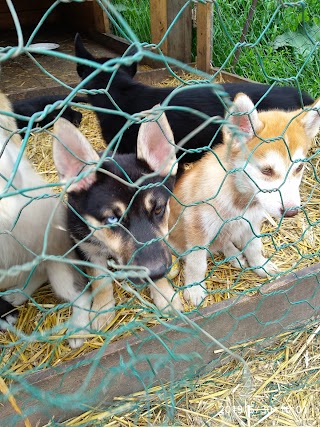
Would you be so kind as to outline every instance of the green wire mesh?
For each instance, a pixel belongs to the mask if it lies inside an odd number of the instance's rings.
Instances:
[[[319,285],[306,289],[306,294],[302,296],[296,290],[310,279],[318,283],[317,270],[298,272],[306,259],[316,264],[319,260],[319,248],[315,244],[313,252],[306,252],[297,244],[319,232],[319,220],[309,215],[308,205],[314,204],[318,193],[318,149],[314,146],[307,161],[308,175],[306,185],[309,189],[302,211],[303,233],[294,241],[283,241],[279,246],[276,237],[283,225],[281,221],[272,228],[264,227],[261,236],[272,243],[271,259],[288,250],[295,254],[295,261],[290,268],[280,271],[277,278],[293,272],[292,286],[286,291],[274,289],[263,292],[269,281],[262,282],[257,278],[256,284],[247,289],[239,289],[239,283],[248,272],[245,268],[226,281],[218,278],[218,270],[230,260],[210,253],[206,281],[216,275],[217,286],[209,291],[218,302],[220,294],[229,294],[232,298],[223,303],[218,310],[195,308],[189,313],[178,313],[169,323],[146,297],[145,291],[125,283],[116,306],[117,322],[93,341],[94,334],[89,335],[85,350],[70,351],[65,339],[78,331],[66,329],[68,322],[60,322],[60,312],[70,309],[72,304],[62,302],[51,295],[47,303],[47,287],[30,297],[20,313],[22,319],[28,304],[34,306],[38,315],[33,319],[32,334],[11,326],[5,338],[0,343],[0,377],[6,383],[11,396],[17,396],[22,415],[13,410],[3,425],[16,426],[22,419],[40,411],[48,421],[52,408],[58,408],[61,420],[67,417],[70,409],[81,414],[93,409],[96,414],[104,414],[90,420],[83,419],[65,424],[58,418],[51,420],[48,425],[105,425],[120,414],[131,413],[131,423],[117,425],[150,425],[154,422],[152,400],[159,401],[165,410],[165,417],[156,421],[160,425],[174,425],[175,407],[185,400],[179,392],[184,388],[194,389],[226,357],[234,363],[233,373],[238,372],[238,382],[242,395],[241,405],[249,400],[253,380],[249,365],[244,359],[247,341],[259,341],[259,348],[265,348],[269,342],[263,338],[279,334],[279,327],[284,321],[283,331],[313,331],[313,318],[320,311],[317,296]],[[218,67],[264,83],[296,86],[308,91],[314,96],[318,96],[319,70],[320,18],[317,0],[289,2],[272,0],[258,3],[244,41],[239,42],[251,3],[244,1],[213,2],[213,65]],[[151,45],[149,1],[117,0],[112,1],[96,0],[109,17],[113,33],[133,42],[138,51],[132,56],[111,59],[102,65],[85,60],[81,62],[100,70],[115,72],[121,64],[126,64],[146,58],[159,60],[181,82],[176,91],[186,91],[190,85],[203,85],[223,99],[227,108],[231,106],[222,87],[214,82],[216,75],[210,76],[161,53],[162,40],[157,46]],[[75,95],[89,93],[83,89],[89,77],[73,88],[46,70],[38,60],[37,53],[74,62],[80,61],[71,55],[32,47],[33,40],[50,15],[62,1],[57,0],[48,8],[28,39],[24,39],[19,17],[12,1],[6,0],[17,32],[17,46],[0,46],[0,65],[20,55],[27,55],[45,75],[69,91],[64,101],[58,101],[35,114],[30,118],[18,116],[25,121],[25,136],[21,147],[20,156],[26,151],[30,135],[44,130],[50,135],[52,122],[41,129],[35,125],[40,118],[60,107],[62,113],[67,106],[77,106],[71,101]],[[127,123],[110,143],[97,168],[116,146],[129,125],[145,120],[138,114],[131,117],[115,104],[115,111],[110,112],[125,117]],[[237,350],[228,350],[229,341],[242,321],[249,317],[256,327],[256,333],[239,338]],[[43,237],[44,249],[30,264],[0,271],[0,277],[15,276],[22,268],[31,273],[39,263],[46,259],[47,232]],[[132,391],[143,391],[139,398],[131,397],[124,401],[117,394],[117,382],[123,377],[134,384]],[[99,269],[117,282],[131,275],[126,266],[115,266],[111,263]],[[18,190],[11,184],[20,164],[19,157],[1,197],[5,199],[23,193],[27,200],[30,189]],[[258,292],[262,297],[252,311],[240,313],[233,309],[237,303]],[[49,388],[41,389],[35,377],[30,381],[30,374],[41,373],[49,367],[58,380],[48,379]],[[292,316],[291,307],[301,305],[307,314],[310,324],[302,327]],[[220,125],[227,125],[236,136],[239,130],[221,118],[211,118],[189,108],[183,108],[202,117],[207,123],[213,120]],[[271,297],[280,302],[276,319],[266,317]],[[177,65],[198,78],[190,80],[176,75],[172,68]],[[207,330],[212,321],[225,325],[218,336],[212,336]],[[122,352],[104,356],[110,345],[121,338]],[[45,188],[59,188],[60,183],[49,183],[40,190],[39,199],[47,197]],[[134,183],[128,180],[128,185],[137,187],[137,194],[144,189],[143,179]],[[7,394],[1,388],[0,405],[10,406]],[[45,320],[55,316],[56,324],[50,328],[45,327]],[[39,360],[35,355],[46,344],[46,355]],[[277,403],[270,388],[269,407],[276,407]],[[255,410],[256,421],[263,419],[264,411]],[[16,361],[24,354],[26,369]],[[186,1],[185,5],[196,9],[196,1]],[[104,111],[88,105],[81,105],[86,110]],[[161,109],[166,110],[172,94],[163,103]],[[74,385],[71,390],[66,387],[71,376]],[[310,377],[306,377],[301,387],[307,388]],[[56,197],[63,201],[65,187]],[[266,349],[276,355],[277,345]],[[75,267],[92,265],[88,262],[80,262]],[[166,36],[179,18],[179,13],[168,30]],[[208,419],[202,425],[218,425]],[[208,361],[204,355],[219,354]],[[88,287],[94,278],[87,273]],[[129,309],[133,314],[127,322],[126,315]],[[219,374],[226,379],[232,373],[228,372]],[[86,356],[89,350],[95,350],[94,356]],[[173,283],[176,291],[184,288]],[[0,291],[0,296],[14,291]],[[142,49],[152,46],[159,49],[151,50]],[[80,179],[88,172],[84,171],[76,179]],[[165,384],[161,376],[171,379]],[[146,413],[143,423],[138,417]],[[109,388],[109,399],[103,398]],[[65,257],[61,262],[71,262]],[[135,273],[141,276],[139,269]]]

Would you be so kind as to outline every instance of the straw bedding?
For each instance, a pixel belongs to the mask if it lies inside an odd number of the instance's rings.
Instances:
[[[249,425],[314,425],[319,411],[316,404],[317,385],[319,381],[320,343],[317,335],[306,331],[284,335],[268,349],[263,350],[255,356],[247,355],[247,362],[250,368],[253,382],[252,390],[257,390],[250,401],[251,411],[242,397],[243,382],[241,366],[231,363],[198,380],[180,388],[174,396],[175,412],[174,424],[191,426],[214,425],[234,426]],[[279,231],[275,231],[278,225],[270,219],[264,223],[262,232],[274,232],[273,238],[263,238],[265,254],[284,272],[309,266],[319,261],[318,253],[320,234],[318,225],[320,196],[319,184],[310,165],[306,170],[301,188],[302,201],[307,204],[305,209],[296,216],[284,220]],[[17,338],[13,333],[0,333],[0,346],[7,348],[6,355],[2,360],[12,372],[18,374],[42,365],[55,365],[100,347],[104,342],[99,335],[89,336],[87,341],[80,349],[71,351],[61,329],[49,342],[34,342],[13,345]],[[165,425],[167,402],[156,389],[148,392],[149,410],[144,409],[144,395],[135,394],[131,400],[124,398],[119,410],[122,415],[109,418],[111,414],[92,411],[66,423],[72,427],[91,420],[93,424],[100,419],[110,420],[104,426],[118,426],[151,425]],[[59,310],[53,309],[60,303],[52,293],[50,286],[46,285],[34,295],[35,305],[31,300],[21,307],[17,328],[27,335],[31,334],[35,329],[43,331],[62,323],[69,317],[70,308],[61,306]],[[207,283],[210,294],[204,303],[204,307],[245,292],[254,292],[263,281],[254,272],[243,272],[224,262],[214,269]],[[53,182],[57,180],[51,152],[51,136],[45,132],[33,134],[29,141],[27,154],[39,173],[44,175],[48,181]],[[119,309],[115,319],[107,329],[116,329],[141,316],[146,318],[148,327],[154,326],[156,322],[150,314],[144,313],[137,301],[119,286],[115,286],[116,303],[127,306]],[[82,109],[84,117],[80,128],[97,150],[102,149],[104,145],[94,113]],[[272,408],[268,402],[271,394],[279,400],[279,405]],[[176,286],[183,284],[183,273],[181,269],[174,281]],[[130,334],[128,330],[122,335],[116,334],[115,339],[120,339]],[[316,138],[312,153],[316,150],[319,142]],[[315,170],[319,169],[318,161],[313,159]],[[223,412],[223,407],[230,407],[230,413]],[[138,409],[132,410],[134,402],[140,405]],[[208,272],[213,269],[212,261],[208,266]],[[149,300],[147,292],[143,291],[143,297]],[[221,262],[223,257],[215,257],[216,262]],[[184,304],[187,311],[194,308]],[[254,404],[261,412],[252,409]],[[297,413],[297,406],[303,409]],[[241,407],[241,412],[234,408]],[[173,84],[169,81],[162,84]]]

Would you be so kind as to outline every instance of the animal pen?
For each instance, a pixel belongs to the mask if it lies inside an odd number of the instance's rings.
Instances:
[[[213,254],[209,259],[206,280],[209,295],[199,307],[184,302],[185,311],[172,316],[164,316],[154,307],[146,289],[122,282],[128,272],[110,269],[109,273],[115,281],[116,315],[112,323],[98,333],[89,328],[85,343],[79,349],[70,349],[67,340],[74,331],[66,329],[72,304],[61,301],[52,292],[49,284],[45,284],[20,307],[18,323],[0,334],[0,426],[132,426],[155,425],[225,426],[316,425],[320,420],[319,395],[319,312],[320,308],[319,259],[319,181],[318,142],[316,138],[306,163],[306,169],[301,188],[302,204],[298,216],[276,220],[268,216],[261,231],[265,253],[279,268],[278,274],[263,280],[250,268],[237,269],[221,254]],[[110,57],[106,63],[95,66],[112,73],[122,64],[139,61],[139,70],[135,78],[149,85],[177,86],[177,92],[187,85],[204,85],[223,98],[224,90],[218,83],[258,81],[262,83],[288,85],[310,91],[314,98],[320,94],[307,85],[306,72],[313,69],[312,77],[319,88],[319,66],[320,18],[316,3],[299,1],[288,3],[278,0],[239,2],[176,0],[100,0],[94,1],[8,0],[0,2],[0,32],[1,89],[12,101],[40,95],[62,94],[62,100],[46,107],[45,114],[69,105],[78,108],[72,101],[73,95],[87,93],[77,75],[73,44],[76,31],[81,34],[87,47],[95,57]],[[50,126],[36,127],[37,120],[44,112],[39,110],[26,125],[24,140],[21,146],[36,169],[59,194],[61,189],[52,158],[52,131]],[[85,103],[80,110],[83,115],[80,129],[98,151],[105,148],[93,107]],[[185,288],[181,260],[173,258],[171,280],[177,293]],[[277,73],[270,66],[280,50],[288,64]],[[294,46],[294,33],[304,37],[304,48]],[[34,43],[59,43],[59,49],[51,50]],[[221,47],[226,51],[219,63],[214,53]],[[261,74],[257,78],[249,73],[255,66]],[[133,55],[128,49],[132,42],[137,49]],[[16,271],[1,271],[2,278]],[[2,290],[0,297],[14,291]],[[131,116],[131,124],[140,119]]]

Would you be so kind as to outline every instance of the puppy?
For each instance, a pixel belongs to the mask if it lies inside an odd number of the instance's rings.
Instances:
[[[55,139],[53,145],[54,161],[62,181],[67,184],[68,201],[70,208],[68,212],[68,228],[77,247],[78,255],[84,260],[92,263],[91,276],[95,279],[92,285],[94,296],[91,319],[93,329],[99,329],[111,322],[115,314],[115,303],[111,275],[106,270],[110,259],[129,271],[127,277],[137,284],[146,281],[133,277],[132,271],[138,267],[138,273],[147,273],[152,280],[157,280],[158,289],[150,286],[151,296],[159,309],[165,312],[171,311],[171,304],[177,310],[183,310],[179,296],[163,277],[171,264],[171,253],[164,240],[168,230],[169,207],[168,202],[174,185],[177,168],[173,136],[165,115],[163,113],[157,121],[147,121],[141,124],[137,141],[137,154],[111,154],[108,158],[102,153],[98,154],[80,132],[69,122],[60,118],[54,126]]]
[[[50,95],[48,96],[42,96],[13,101],[12,104],[13,112],[20,116],[25,116],[30,119],[33,115],[44,110],[48,105],[64,99],[64,95]],[[63,117],[78,127],[81,123],[82,115],[80,112],[68,106],[66,106],[60,116]],[[35,125],[38,124],[42,127],[54,121],[61,109],[55,109],[54,111],[45,115],[42,120],[35,122]],[[17,117],[17,125],[18,129],[22,129],[28,125],[27,120]],[[87,102],[86,98],[77,96],[72,99],[72,102]],[[23,136],[25,132],[19,132]]]
[[[252,83],[227,83],[220,86],[220,95],[215,94],[212,85],[202,84],[187,86],[177,91],[175,87],[152,87],[139,82],[133,79],[137,69],[137,63],[128,58],[136,52],[131,48],[126,57],[127,65],[122,65],[114,72],[100,71],[93,76],[89,77],[96,69],[78,62],[77,71],[82,80],[86,79],[85,89],[92,91],[87,96],[90,104],[101,109],[97,113],[104,139],[108,143],[116,137],[121,129],[126,129],[116,150],[120,153],[131,153],[135,151],[139,124],[132,124],[128,127],[127,116],[152,108],[155,104],[167,102],[169,107],[166,112],[177,145],[183,141],[183,149],[179,149],[177,155],[180,165],[187,162],[193,162],[200,158],[206,151],[205,147],[214,146],[222,142],[222,136],[219,123],[212,121],[213,117],[218,116],[223,117],[225,113],[226,102],[240,92],[246,93],[257,106],[258,110],[263,111],[278,108],[286,110],[293,110],[312,104],[313,100],[307,93],[301,93],[294,87],[281,87]],[[86,50],[78,34],[75,39],[75,53],[78,58],[84,59],[103,64],[111,58],[96,58]],[[190,149],[195,151],[184,151]]]
[[[243,135],[232,134],[226,124],[223,129],[224,144],[216,147],[181,176],[174,189],[174,196],[170,202],[171,212],[169,222],[170,235],[168,240],[173,247],[185,260],[185,284],[184,297],[195,305],[199,305],[206,295],[205,277],[207,265],[206,258],[213,253],[222,252],[235,267],[251,267],[261,278],[278,271],[274,265],[262,255],[262,246],[260,230],[265,211],[276,217],[290,217],[297,214],[300,204],[299,188],[301,181],[307,153],[312,140],[319,130],[320,122],[319,110],[320,99],[313,105],[314,109],[305,112],[301,110],[290,112],[276,110],[258,113],[249,97],[241,93],[236,96],[229,120],[229,124],[238,126]]]
[[[72,265],[72,260],[75,254],[71,252],[72,243],[68,234],[65,230],[66,224],[66,209],[58,196],[51,192],[46,183],[33,169],[28,160],[22,153],[21,139],[17,132],[17,127],[14,119],[6,114],[12,112],[12,108],[6,96],[0,93],[0,194],[0,291],[7,290],[0,299],[0,317],[2,321],[0,326],[4,329],[10,324],[14,324],[17,318],[14,308],[26,301],[31,294],[44,283],[49,280],[57,296],[74,303],[71,324],[78,329],[76,333],[84,333],[89,324],[89,313],[91,302],[91,293],[84,291],[84,285],[82,277]],[[70,339],[70,344],[73,348],[79,346],[84,342],[80,339]]]

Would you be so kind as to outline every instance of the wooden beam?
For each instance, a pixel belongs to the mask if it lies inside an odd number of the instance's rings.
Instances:
[[[54,82],[53,86],[47,87],[42,87],[23,89],[14,88],[14,92],[4,91],[11,101],[39,96],[51,95],[53,91],[57,95],[62,95],[66,96],[69,92],[59,84]],[[135,77],[136,80],[148,85],[153,85],[161,83],[163,80],[172,76],[167,68],[159,68],[146,71],[138,71]],[[234,74],[223,71],[219,71],[219,76],[223,82],[228,83],[232,82],[233,83],[258,83],[254,81]],[[69,85],[74,88],[79,82],[75,78],[75,81]],[[176,73],[181,74],[181,70],[174,66],[173,69]],[[220,69],[216,68],[212,68],[210,73],[216,73]],[[194,62],[193,64],[188,64],[191,66],[195,66]]]
[[[192,32],[192,26],[191,7],[189,4],[182,12],[181,10],[186,3],[186,0],[150,0],[150,8],[151,30],[152,43],[158,44],[163,37],[169,26],[177,18],[167,37],[161,47],[162,52],[166,55],[186,63],[191,62]]]
[[[150,13],[151,35],[151,39],[152,43],[157,44],[161,41],[168,27],[167,6],[167,0],[150,0]],[[161,45],[161,49],[164,54],[168,56],[168,41],[167,37]]]
[[[110,33],[110,24],[109,19],[106,13],[100,6],[97,2],[94,1],[92,7],[93,5],[94,25],[96,30],[101,33]]]
[[[123,396],[170,381],[174,383],[182,379],[205,373],[224,363],[227,355],[220,347],[199,331],[196,332],[182,320],[177,318],[168,323],[152,328],[151,332],[147,331],[138,333],[107,346],[104,350],[100,349],[46,370],[31,374],[22,381],[23,387],[16,384],[11,384],[10,389],[22,411],[24,417],[28,416],[32,425],[40,424],[44,425],[53,416],[56,422],[60,422],[85,411],[103,402],[104,407],[114,405],[116,397]],[[320,263],[279,278],[269,284],[262,285],[254,296],[241,295],[207,307],[188,317],[211,336],[228,347],[239,344],[276,336],[302,326],[320,314],[320,289],[319,285]],[[6,396],[0,395],[0,426],[24,427],[24,423],[20,416],[15,413]],[[255,346],[251,343],[250,350],[260,350],[263,343],[257,341]],[[65,405],[66,395],[75,396],[71,405]],[[62,406],[57,406],[55,401],[59,397]],[[81,388],[83,393],[76,394]]]
[[[198,69],[209,73],[211,68],[212,54],[213,45],[212,47],[213,39],[212,29],[213,3],[198,3],[197,8],[196,18],[197,26],[197,50],[196,65]]]

